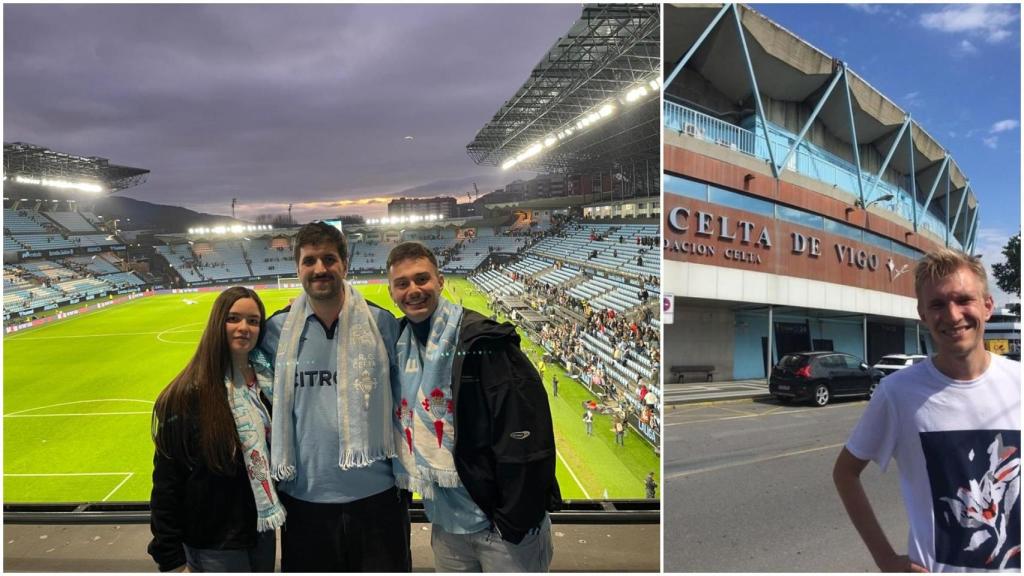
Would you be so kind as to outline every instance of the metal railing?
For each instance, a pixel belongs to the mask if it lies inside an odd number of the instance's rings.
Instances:
[[[150,524],[150,510],[148,502],[89,502],[75,503],[4,504],[3,524],[61,525],[82,524]],[[660,524],[660,500],[622,499],[618,500],[565,500],[561,510],[551,513],[552,524],[613,524],[617,525]],[[411,520],[415,523],[428,523],[422,501],[414,500],[410,507]]]
[[[664,101],[664,126],[680,133],[707,141],[734,150],[753,156],[755,155],[755,137],[754,133],[735,125],[717,119],[710,116],[671,102]]]

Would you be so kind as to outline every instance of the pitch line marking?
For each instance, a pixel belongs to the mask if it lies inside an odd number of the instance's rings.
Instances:
[[[166,329],[156,334],[156,339],[161,342],[175,344],[189,344],[194,345],[198,342],[182,342],[167,340],[163,338],[164,335],[169,333],[174,334],[202,331],[202,329],[180,330],[180,329],[192,326],[206,324],[204,320],[199,322],[194,322]]]
[[[133,477],[134,473],[128,473],[128,475],[103,498],[102,501],[106,501],[126,483],[126,482]]]
[[[556,450],[556,454],[563,464],[570,475],[577,484],[583,493],[585,498],[589,500],[591,497],[585,488],[582,484],[560,452]]]
[[[711,472],[752,464],[756,464],[783,458],[838,448],[844,446],[845,442],[824,446],[806,449],[769,456],[751,459],[740,462],[736,462],[692,470],[674,473],[667,476],[667,479],[672,479]]]
[[[82,473],[4,473],[3,476],[8,477],[67,477],[90,476],[114,476],[133,475],[133,472],[84,472]]]
[[[45,417],[71,417],[94,416],[108,416],[131,415],[151,415],[153,412],[146,411],[142,412],[107,412],[85,413],[65,413],[43,414],[30,414],[4,415],[5,418],[22,418]]]
[[[113,399],[84,400],[60,403],[26,409],[4,415],[4,417],[13,416],[29,412],[51,408],[79,404],[106,402],[136,402],[150,404],[154,404],[154,401],[135,399],[126,399],[116,398]]]
[[[164,332],[133,332],[131,333],[113,333],[99,334],[77,335],[45,336],[23,337],[18,340],[48,340],[71,339],[91,338],[102,337],[114,337],[137,336],[145,336],[157,334],[158,335]],[[190,331],[181,331],[185,333]],[[193,331],[197,330],[189,330]]]

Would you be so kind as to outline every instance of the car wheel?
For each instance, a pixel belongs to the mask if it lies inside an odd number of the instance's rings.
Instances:
[[[819,384],[815,387],[814,392],[813,401],[815,405],[820,407],[825,406],[830,402],[830,392],[828,386],[824,384]]]

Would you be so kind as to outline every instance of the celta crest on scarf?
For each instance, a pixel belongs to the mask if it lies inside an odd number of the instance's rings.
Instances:
[[[244,381],[240,373],[234,375],[234,382],[230,374],[224,378],[229,405],[233,415],[242,451],[243,459],[254,497],[257,514],[257,530],[261,532],[275,529],[283,525],[286,517],[286,511],[280,502],[270,474],[270,460],[267,448],[266,428],[263,416],[266,415],[269,424],[269,416],[259,397],[261,391],[269,398],[273,397],[273,375],[262,366],[256,365],[257,388],[250,389]]]
[[[374,462],[395,457],[395,444],[391,421],[392,399],[388,353],[375,321],[363,296],[343,281],[344,301],[339,315],[335,341],[337,345],[337,399],[339,446],[339,467],[343,470],[366,467]],[[294,382],[300,338],[306,322],[307,295],[303,293],[294,301],[282,327],[275,364],[273,408],[274,422],[272,429],[272,477],[277,480],[290,480],[295,477]]]
[[[452,365],[458,344],[463,308],[442,298],[431,320],[430,332],[425,347],[419,344],[410,325],[401,333],[397,346],[397,358],[400,369],[401,394],[395,412],[399,467],[395,469],[396,485],[419,493],[425,498],[433,498],[433,486],[452,488],[461,485],[454,462],[454,400],[451,394]]]

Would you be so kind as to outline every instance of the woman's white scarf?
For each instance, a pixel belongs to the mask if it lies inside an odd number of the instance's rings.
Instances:
[[[337,401],[339,445],[339,467],[343,470],[366,467],[374,462],[395,457],[395,444],[391,421],[392,399],[388,353],[375,321],[364,298],[347,283],[343,282],[344,300],[339,316],[335,340],[337,344]],[[307,297],[304,292],[293,303],[281,330],[275,363],[274,386],[274,424],[272,428],[272,478],[279,480],[292,480],[295,476],[295,440],[293,414],[295,376],[300,338],[307,318],[306,307]]]
[[[270,475],[270,467],[267,448],[267,426],[270,422],[270,417],[260,399],[260,392],[271,398],[273,394],[272,385],[273,374],[258,366],[256,370],[257,387],[249,388],[241,372],[234,375],[235,383],[230,375],[224,377],[228,400],[234,419],[242,451],[243,458],[256,505],[257,519],[257,530],[261,532],[275,529],[283,525],[287,513],[280,502]]]
[[[396,467],[396,484],[408,490],[418,492],[425,498],[432,498],[434,485],[451,488],[461,485],[454,462],[454,400],[451,395],[452,366],[458,343],[463,308],[442,298],[432,317],[430,331],[425,348],[416,340],[411,326],[407,326],[399,338],[397,346],[397,358],[401,373],[401,396],[396,412],[400,470]]]

